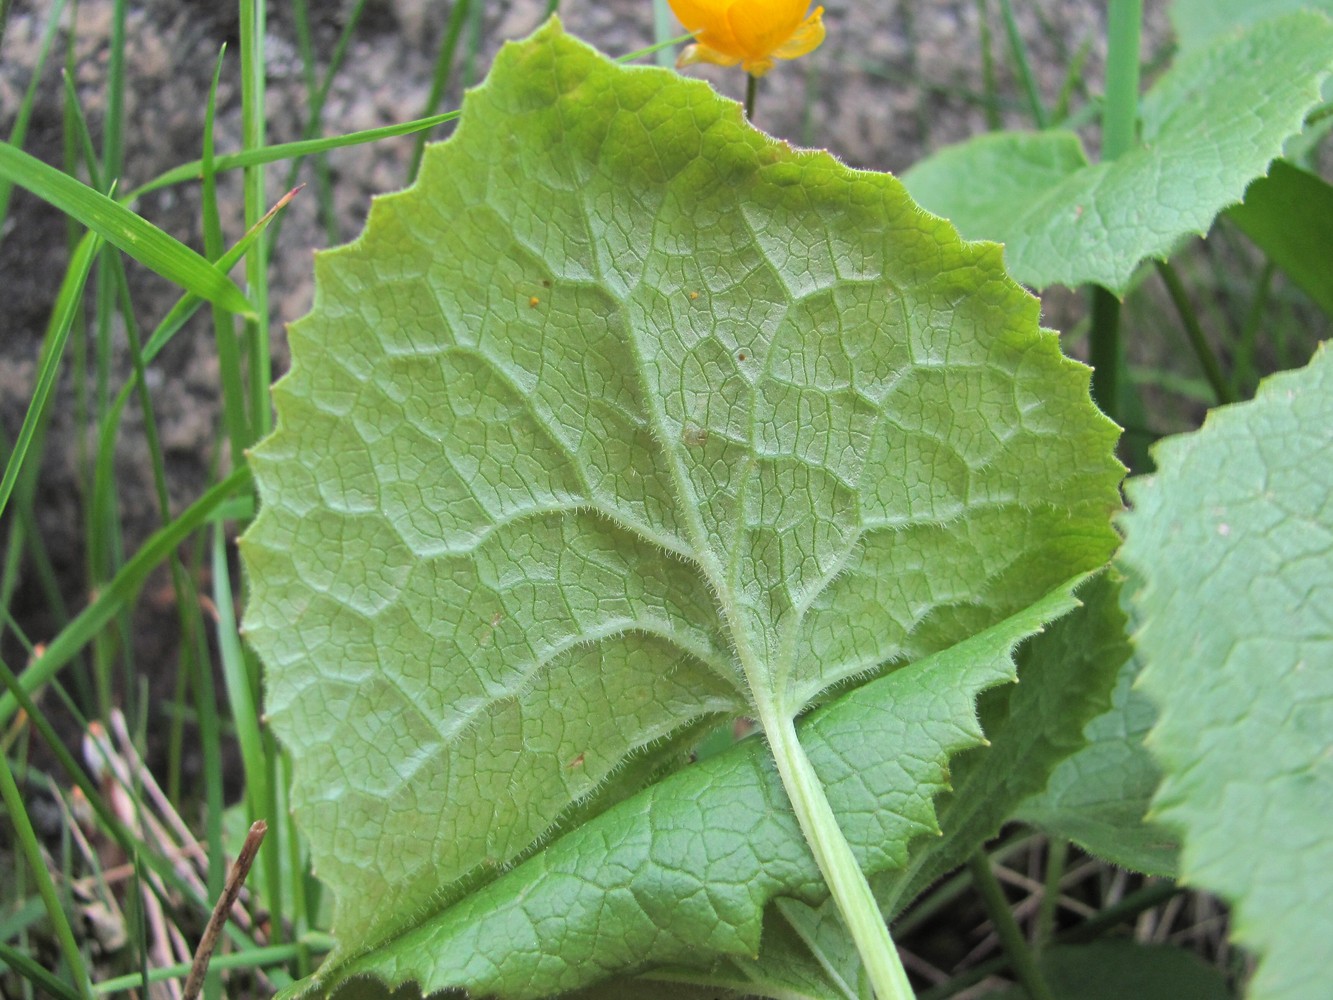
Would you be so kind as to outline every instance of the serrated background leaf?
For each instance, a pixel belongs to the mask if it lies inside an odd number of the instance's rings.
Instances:
[[[361,239],[318,258],[315,310],[292,328],[293,370],[275,390],[279,430],[252,455],[264,507],[243,546],[253,585],[246,627],[267,665],[268,713],[295,760],[294,800],[321,877],[337,895],[332,967],[392,941],[386,962],[404,961],[435,918],[486,897],[502,871],[652,780],[701,730],[766,698],[792,714],[833,687],[948,649],[1028,607],[1069,576],[1101,566],[1116,543],[1107,518],[1118,506],[1115,428],[1090,406],[1086,370],[1061,356],[1055,338],[1037,327],[1037,304],[1002,273],[997,247],[961,244],[950,226],[921,213],[891,176],[851,172],[824,153],[794,151],[745,126],[736,105],[666,71],[615,67],[552,25],[498,57],[490,82],[469,95],[456,137],[429,153],[417,187],[377,201]],[[718,930],[684,949],[689,959],[755,940],[758,916],[730,925],[703,891],[686,906],[657,869],[666,918]],[[541,953],[538,969],[495,979],[496,989],[552,990],[568,958]],[[908,769],[878,789],[890,801],[919,799],[935,786]],[[952,704],[951,731],[972,730],[971,694]],[[794,870],[764,872],[771,886],[803,885]],[[662,849],[672,836],[657,829],[631,853]],[[601,877],[598,908],[629,888]],[[871,854],[900,857],[902,844],[889,839]],[[598,952],[585,972],[618,969]],[[606,842],[576,860],[599,865]],[[641,874],[622,858],[619,879]]]
[[[1333,0],[1173,0],[1169,8],[1169,16],[1176,33],[1178,43],[1183,50],[1200,47],[1223,35],[1236,31],[1273,17],[1303,10],[1320,10],[1333,18]]]
[[[1281,160],[1272,165],[1268,175],[1251,183],[1243,203],[1229,209],[1228,217],[1276,264],[1329,315],[1333,316],[1333,241],[1333,186],[1318,176]]]
[[[1144,98],[1141,109],[1142,144],[1111,163],[1087,164],[1077,136],[1065,131],[991,133],[942,150],[913,167],[902,177],[910,192],[925,208],[951,219],[967,238],[1003,241],[1007,266],[1017,279],[1036,288],[1094,282],[1123,295],[1138,265],[1147,259],[1167,256],[1183,237],[1206,232],[1219,212],[1242,199],[1247,184],[1265,172],[1287,138],[1300,132],[1305,114],[1320,102],[1320,86],[1333,67],[1333,23],[1318,13],[1306,12],[1273,19],[1183,55]],[[1247,95],[1242,107],[1236,104],[1236,94]]]
[[[1333,931],[1333,756],[1329,752],[1333,718],[1333,355],[1325,345],[1306,368],[1268,378],[1252,402],[1215,410],[1199,432],[1165,440],[1156,448],[1157,475],[1131,484],[1122,558],[1136,587],[1130,594],[1143,670],[1140,682],[1161,713],[1148,741],[1165,775],[1154,809],[1159,821],[1182,831],[1181,880],[1213,891],[1233,903],[1232,937],[1262,956],[1249,995],[1256,1000],[1314,998],[1327,996],[1327,947]]]
[[[951,765],[952,789],[937,805],[942,835],[917,845],[906,867],[879,875],[872,884],[886,916],[895,918],[918,894],[942,875],[960,866],[1007,822],[1022,801],[1045,786],[1054,766],[1084,745],[1083,730],[1088,721],[1105,708],[1125,649],[1123,617],[1118,611],[1118,587],[1104,575],[1087,582],[1078,592],[1082,605],[1025,642],[1018,655],[1018,685],[992,689],[980,700],[980,718],[990,746],[960,755]]]
[[[1129,869],[1154,875],[1175,877],[1178,847],[1174,833],[1146,819],[1151,799],[1160,784],[1160,770],[1143,742],[1157,714],[1146,694],[1134,687],[1141,665],[1132,657],[1120,669],[1109,710],[1093,719],[1084,730],[1088,745],[1057,765],[1044,791],[1022,802],[1015,817],[1038,826],[1051,835],[1071,840],[1088,852]]]

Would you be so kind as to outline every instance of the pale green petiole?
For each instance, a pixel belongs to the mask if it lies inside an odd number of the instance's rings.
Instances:
[[[855,943],[877,1000],[912,1000],[914,995],[893,941],[867,881],[825,795],[823,786],[801,744],[790,715],[760,706],[761,720],[780,776],[799,823],[842,918]]]

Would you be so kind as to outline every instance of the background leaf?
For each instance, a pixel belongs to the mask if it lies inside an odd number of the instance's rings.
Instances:
[[[1190,49],[1202,46],[1221,36],[1247,27],[1272,17],[1303,10],[1320,10],[1333,17],[1333,0],[1173,0],[1169,8],[1170,19],[1182,49]]]
[[[1232,937],[1262,956],[1249,993],[1254,998],[1313,998],[1327,994],[1326,945],[1333,931],[1333,840],[1328,834],[1333,807],[1333,759],[1328,750],[1333,729],[1333,463],[1328,431],[1333,424],[1333,353],[1324,346],[1306,368],[1266,379],[1254,401],[1214,411],[1200,432],[1169,439],[1157,446],[1157,475],[1131,483],[1132,510],[1124,519],[1124,562],[1131,572],[1136,641],[1144,666],[1140,682],[1161,713],[1148,743],[1163,765],[1164,779],[1154,807],[1158,820],[1182,832],[1181,880],[1216,892],[1234,904]]]
[[[470,93],[456,137],[430,152],[414,189],[378,201],[358,242],[318,257],[315,310],[291,330],[293,369],[275,391],[279,430],[252,455],[263,507],[243,547],[253,584],[247,630],[267,665],[268,713],[295,760],[294,800],[320,876],[336,895],[334,970],[354,970],[357,954],[388,976],[424,975],[430,987],[477,981],[518,996],[572,987],[648,959],[641,932],[667,962],[756,947],[765,892],[817,896],[821,885],[803,851],[733,886],[697,852],[698,839],[740,822],[744,835],[716,859],[738,863],[757,849],[754,815],[791,833],[781,797],[744,804],[726,771],[720,803],[703,824],[691,792],[649,799],[664,817],[638,842],[594,838],[571,855],[535,851],[673,769],[700,733],[768,698],[789,715],[884,670],[922,662],[1024,611],[1069,577],[1102,566],[1117,541],[1107,518],[1119,505],[1113,426],[1089,403],[1086,374],[1037,323],[1037,303],[1004,275],[997,247],[962,243],[948,224],[922,214],[891,176],[852,172],[824,153],[796,152],[745,125],[736,105],[665,70],[617,68],[552,25],[498,57],[489,84]],[[520,926],[502,928],[515,960],[469,945],[465,965],[444,944],[518,891],[502,872],[530,856],[549,906],[540,919],[578,925],[576,909],[653,905],[614,924],[625,940],[529,952]],[[847,774],[830,762],[832,786],[887,767],[866,810],[868,865],[902,864],[907,836],[926,827],[941,761],[899,767],[897,734]],[[972,696],[1002,675],[974,681],[961,665],[936,677],[929,698],[946,732],[975,734]],[[899,802],[920,805],[892,838],[884,829]],[[877,726],[901,726],[858,719],[857,753]],[[594,896],[564,899],[563,877]]]
[[[978,706],[988,747],[963,753],[951,765],[953,787],[937,806],[942,835],[918,845],[906,867],[880,875],[874,883],[877,897],[889,918],[897,916],[918,894],[938,878],[962,864],[989,839],[995,836],[1025,798],[1044,788],[1054,766],[1084,744],[1083,730],[1088,721],[1106,707],[1119,665],[1127,651],[1116,583],[1101,575],[1080,588],[1081,606],[1026,642],[1018,653],[1018,685],[991,689]]]
[[[1087,945],[1056,947],[1044,951],[1038,961],[1039,968],[1055,1000],[1184,1000],[1230,1000],[1232,994],[1222,973],[1200,961],[1198,957],[1180,948],[1165,946],[1147,946],[1127,941],[1105,941]],[[1018,986],[992,995],[998,1000],[1027,1000],[1029,993]]]
[[[965,237],[1005,242],[1005,261],[1015,278],[1037,288],[1094,282],[1123,295],[1139,263],[1167,255],[1185,237],[1206,232],[1219,212],[1242,199],[1246,187],[1282,152],[1283,141],[1301,131],[1305,114],[1320,102],[1320,86],[1333,66],[1333,22],[1309,11],[1275,19],[1182,56],[1142,100],[1141,145],[1110,163],[1088,164],[1075,134],[1059,130],[1036,133],[995,132],[948,148],[918,163],[902,177],[912,195],[927,209],[951,219]],[[1251,95],[1238,115],[1234,94]]]
[[[1135,685],[1140,669],[1139,661],[1131,657],[1120,669],[1109,710],[1093,719],[1084,730],[1088,745],[1057,765],[1044,791],[1023,801],[1015,816],[1052,834],[1073,841],[1088,852],[1131,870],[1162,876],[1175,876],[1178,846],[1174,833],[1145,818],[1160,782],[1160,769],[1143,742],[1157,716],[1150,699]]]
[[[1247,191],[1244,202],[1230,209],[1227,216],[1276,264],[1329,315],[1333,315],[1333,242],[1328,236],[1333,232],[1333,186],[1316,175],[1281,160],[1272,165],[1268,175],[1253,182]]]

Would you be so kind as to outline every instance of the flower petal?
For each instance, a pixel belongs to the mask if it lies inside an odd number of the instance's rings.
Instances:
[[[822,20],[823,6],[817,8],[803,23],[799,25],[787,41],[772,51],[775,57],[783,59],[793,59],[811,52],[821,44],[825,37],[825,28]]]
[[[726,16],[727,9],[734,0],[668,0],[673,12],[684,27],[695,36],[698,43],[732,60],[721,65],[733,65],[746,54],[739,46]],[[678,65],[717,61],[700,56],[686,57],[683,53]]]
[[[726,20],[738,44],[738,48],[751,61],[767,61],[771,55],[798,27],[809,0],[736,0],[727,7]]]
[[[695,43],[684,50],[677,62],[678,67],[704,62],[727,66],[739,63],[746,72],[761,77],[773,67],[775,58],[794,58],[812,50],[824,40],[821,6],[805,17],[809,0],[667,0],[684,27],[695,36]]]
[[[765,58],[754,60],[746,60],[742,61],[742,68],[750,75],[756,77],[761,77],[765,75],[773,68],[775,64],[772,58]]]
[[[682,68],[689,65],[701,63],[709,63],[724,66],[733,66],[741,61],[741,56],[723,52],[702,43],[695,43],[687,46],[681,53],[676,63],[677,68]]]

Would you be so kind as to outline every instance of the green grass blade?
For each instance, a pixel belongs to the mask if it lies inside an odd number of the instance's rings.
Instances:
[[[145,362],[151,362],[201,305],[203,300],[198,296],[187,293],[177,301],[158,325],[144,346]],[[217,268],[226,273],[242,259],[250,246],[291,202],[300,188],[290,191],[276,202],[259,222],[254,226],[230,249],[217,260]]]
[[[214,304],[211,309],[222,394],[222,419],[234,462],[251,442],[245,400],[245,390],[233,315],[222,307]],[[225,44],[219,52],[206,104],[202,156],[202,224],[205,252],[209,259],[218,260],[223,254],[223,237],[217,199],[215,159],[215,122],[217,94],[225,52]]]
[[[1002,124],[999,104],[994,55],[987,0],[974,0],[980,29],[980,47],[983,90],[985,97],[984,105],[988,129],[992,131],[998,130]]]
[[[38,369],[37,379],[24,420],[0,481],[0,515],[4,511],[53,387],[68,336],[81,301],[81,296],[101,241],[90,236],[80,243],[71,261],[57,298]]]
[[[251,820],[264,817],[270,808],[258,693],[254,688],[239,635],[232,592],[229,564],[221,530],[215,527],[212,537],[213,598],[217,613],[216,631],[224,684],[240,750],[245,777],[246,796],[249,803]],[[275,823],[278,817],[274,814],[268,817],[270,823]]]
[[[656,42],[652,45],[614,58],[613,61],[619,64],[627,64],[685,43],[691,40],[693,36],[687,33],[660,42]]]
[[[1110,161],[1138,146],[1137,126],[1140,95],[1140,71],[1143,0],[1111,0],[1108,12],[1108,49],[1105,88],[1105,106],[1103,112],[1102,159]]]
[[[344,61],[353,35],[366,7],[367,0],[357,0],[347,16],[333,49],[322,82],[317,83],[313,50],[310,37],[308,12],[305,0],[295,0],[293,10],[307,91],[308,111],[302,139],[314,139],[320,136],[322,113],[335,78]],[[327,237],[330,243],[338,242],[337,220],[332,201],[332,178],[326,156],[318,155],[314,162],[315,184]],[[295,186],[302,161],[298,160],[291,164],[284,186],[288,188]],[[280,221],[270,232],[269,247],[276,243],[281,227]]]
[[[114,0],[112,11],[108,55],[102,157],[102,161],[108,180],[114,181],[119,175],[123,164],[124,146],[124,96],[125,92],[126,0]]]
[[[1038,129],[1045,129],[1049,124],[1050,116],[1043,100],[1032,69],[1026,46],[1014,15],[1011,0],[1000,0],[1000,6],[1008,43],[1015,70],[1023,86],[1034,123]]]
[[[274,163],[342,148],[410,134],[430,129],[459,117],[460,112],[456,110],[422,119],[335,136],[273,145],[215,157],[214,170],[221,173],[256,165]],[[124,200],[129,203],[147,193],[172,185],[202,179],[203,161],[197,160],[175,167],[132,191]]]
[[[671,38],[674,21],[667,0],[653,0],[653,18],[654,38],[655,44],[665,45],[655,53],[655,61],[657,65],[670,68],[674,62],[670,51],[666,46]]]
[[[81,994],[62,980],[55,976],[29,956],[26,952],[0,942],[0,960],[25,979],[47,995],[58,1000],[80,1000]]]
[[[250,474],[247,466],[242,466],[211,488],[166,527],[155,532],[96,597],[47,647],[43,655],[24,670],[20,678],[24,690],[30,692],[48,681],[85,646],[114,615],[131,600],[150,572],[172,553],[176,547],[196,529],[210,520],[219,506],[237,493],[250,487]],[[0,698],[0,726],[12,717],[17,706],[14,696],[8,693]]]
[[[203,304],[199,297],[186,293],[168,312],[143,347],[143,360],[145,365],[151,362]],[[98,455],[112,455],[114,442],[124,409],[139,383],[137,374],[133,373],[107,411],[99,425]],[[296,192],[292,191],[282,198],[260,222],[218,260],[219,269],[228,270],[240,260],[251,243],[261,235],[267,225],[290,203]],[[252,516],[253,504],[241,510],[234,509],[223,518],[248,521]],[[232,452],[234,461],[244,461],[243,449]],[[243,395],[238,391],[237,399],[243,401]]]
[[[313,951],[324,952],[330,949],[332,941],[322,935],[311,935],[309,940],[300,943],[254,948],[230,954],[215,955],[210,964],[210,968],[219,970],[240,969],[254,969],[289,962],[297,956],[299,949],[304,947]],[[143,979],[135,973],[106,980],[93,986],[94,994],[105,995],[137,988],[142,985]],[[149,970],[147,981],[153,983],[188,976],[190,967],[187,963]]]
[[[28,86],[18,108],[8,139],[11,145],[21,149],[26,139],[27,130],[34,107],[37,89],[56,36],[67,0],[55,0],[44,27],[37,57]],[[9,203],[12,192],[12,185],[9,181],[0,179],[0,223],[7,217]],[[0,35],[3,31],[3,22],[0,20]],[[7,6],[8,0],[0,0]],[[0,231],[0,241],[4,237]]]
[[[78,983],[77,996],[92,996],[86,966],[45,861],[7,757],[0,753],[0,796],[3,800],[16,836],[17,844],[29,865],[62,954],[71,974]]]
[[[249,379],[249,424],[257,437],[265,436],[271,424],[269,389],[271,381],[271,360],[269,344],[268,285],[268,248],[265,240],[251,245],[246,254],[245,269],[247,288],[255,304],[246,317],[245,340]],[[266,143],[265,91],[266,87],[265,47],[267,0],[240,0],[240,57],[242,84],[242,145],[245,150],[262,149]],[[243,173],[244,215],[247,229],[255,226],[265,213],[265,172],[262,163],[246,166]]]
[[[185,245],[114,200],[9,144],[0,142],[0,178],[22,187],[56,207],[160,275],[207,300],[217,302],[238,313],[253,315],[255,311],[244,295],[226,276]]]
[[[452,72],[458,42],[472,0],[455,0],[451,10],[445,37],[442,43],[433,68],[431,89],[425,105],[419,118],[425,118],[435,114]],[[414,146],[408,174],[408,183],[415,180],[430,132],[426,130],[418,133]]]

